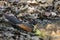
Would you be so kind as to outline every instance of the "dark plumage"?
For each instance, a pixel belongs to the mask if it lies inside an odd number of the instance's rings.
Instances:
[[[10,22],[14,24],[21,24],[23,22],[19,20],[12,14],[4,14],[5,18]]]

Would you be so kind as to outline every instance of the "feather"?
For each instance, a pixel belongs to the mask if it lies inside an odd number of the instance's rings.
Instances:
[[[23,22],[19,20],[12,14],[4,14],[5,18],[10,22],[14,24],[21,24]]]

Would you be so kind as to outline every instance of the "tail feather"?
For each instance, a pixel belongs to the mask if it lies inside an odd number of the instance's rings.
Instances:
[[[7,14],[4,14],[5,18],[9,21],[14,24],[21,24],[23,22],[19,20],[13,15]]]

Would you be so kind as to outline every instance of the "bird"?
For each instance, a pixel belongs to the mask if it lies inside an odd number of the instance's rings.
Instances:
[[[9,13],[5,13],[4,16],[8,21],[15,25],[19,26],[19,28],[21,28],[27,31],[32,32],[32,29],[26,25],[21,22],[23,21],[21,21],[13,14]]]

